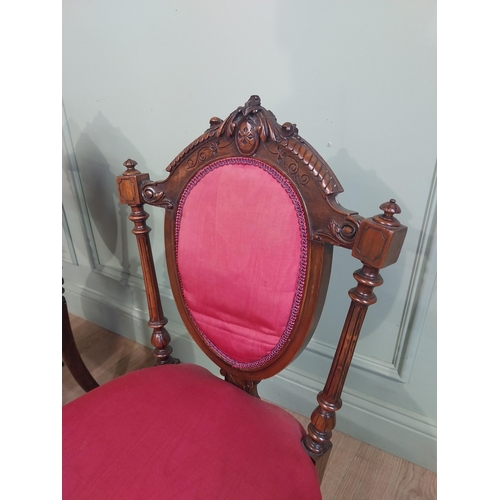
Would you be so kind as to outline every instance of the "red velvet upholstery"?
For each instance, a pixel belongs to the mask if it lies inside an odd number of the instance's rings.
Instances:
[[[319,483],[313,463],[302,447],[301,440],[304,431],[300,424],[284,410],[249,395],[198,366],[182,364],[159,366],[132,372],[94,390],[63,407],[63,498],[89,500],[112,499],[233,500],[313,500],[321,498]]]
[[[297,195],[282,175],[262,162],[251,158],[230,158],[212,163],[200,171],[187,186],[180,200],[176,224],[176,247],[177,265],[183,296],[193,320],[205,341],[217,354],[234,367],[251,368],[262,365],[277,354],[290,335],[301,300],[307,259],[307,237],[304,214]]]

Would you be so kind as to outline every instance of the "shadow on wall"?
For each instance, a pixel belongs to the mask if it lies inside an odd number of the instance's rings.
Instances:
[[[79,172],[84,192],[86,205],[88,209],[92,224],[92,229],[98,232],[101,240],[106,245],[110,255],[116,255],[119,235],[118,217],[124,211],[118,209],[123,207],[119,204],[116,187],[116,176],[121,174],[125,169],[122,165],[126,155],[134,155],[138,162],[142,160],[142,156],[132,143],[125,137],[118,127],[114,127],[100,111],[91,122],[86,124],[85,128],[78,135],[78,139],[75,145],[75,155],[77,159]],[[73,136],[77,135],[73,131],[76,125],[71,126]],[[126,249],[122,237],[122,249]],[[103,255],[99,255],[103,260],[107,257]],[[106,263],[100,260],[101,265]]]
[[[364,197],[369,194],[369,202],[365,202],[364,205],[368,205],[367,210],[371,213],[362,213],[361,215],[368,217],[374,215],[381,204],[387,201],[391,198],[395,199],[400,207],[405,220],[410,220],[413,216],[402,199],[399,199],[398,194],[378,177],[375,170],[368,171],[362,168],[356,160],[352,158],[346,148],[340,148],[335,157],[326,160],[331,168],[338,176],[341,183],[346,190],[346,194],[342,193],[339,197],[340,202],[343,196],[355,199],[359,197],[359,193]],[[352,182],[354,186],[348,186]]]
[[[403,200],[398,199],[398,194],[389,186],[380,179],[374,170],[368,171],[364,170],[345,148],[340,148],[335,156],[326,160],[346,192],[338,195],[337,201],[346,208],[358,211],[363,217],[371,217],[382,212],[378,206],[392,198],[396,199],[403,213],[399,217],[401,223],[408,226],[408,234],[422,231],[408,225],[407,221],[411,219],[412,215]],[[339,321],[344,319],[350,303],[347,291],[356,285],[352,273],[362,266],[358,261],[353,259],[350,251],[344,249],[336,248],[334,252],[334,260],[328,296],[320,323],[328,333],[328,343],[336,341],[340,335],[341,326],[330,333],[332,325],[339,325]],[[361,338],[365,338],[371,335],[384,321],[398,294],[407,292],[401,290],[403,276],[401,272],[408,264],[408,260],[414,261],[415,251],[406,243],[396,264],[380,271],[386,283],[374,291],[380,302],[371,307],[365,321],[365,325],[361,332]],[[324,329],[319,326],[318,330]]]
[[[122,165],[127,154],[141,158],[140,153],[117,127],[113,127],[107,118],[100,111],[81,132],[72,120],[68,124],[72,137],[77,139],[74,145],[73,178],[71,185],[80,184],[83,192],[76,195],[81,199],[82,217],[89,219],[83,225],[93,269],[99,272],[88,273],[86,287],[99,293],[105,294],[124,304],[134,304],[136,299],[134,291],[129,285],[131,275],[140,275],[140,264],[138,255],[129,256],[131,245],[135,245],[134,236],[130,233],[133,226],[128,219],[128,208],[119,203],[116,186],[116,176],[122,173],[125,169]],[[112,330],[118,333],[125,330],[123,323],[127,318],[117,311],[109,321],[113,326]],[[103,287],[103,276],[99,273],[105,268],[119,273],[120,279],[108,279]]]
[[[85,128],[80,132],[74,123],[69,123],[72,136],[77,138],[74,149],[73,180],[70,184],[80,182],[83,192],[83,206],[87,213],[81,215],[89,219],[88,224],[84,224],[84,231],[94,261],[93,266],[96,272],[89,272],[84,286],[113,299],[111,303],[106,302],[106,328],[120,334],[130,333],[126,336],[142,344],[150,346],[149,338],[152,330],[146,325],[149,318],[137,318],[137,311],[142,311],[146,317],[148,309],[142,279],[142,273],[136,239],[132,233],[133,223],[128,219],[130,208],[119,203],[115,177],[121,175],[125,169],[122,162],[131,157],[137,160],[141,166],[146,164],[144,158],[118,127],[114,127],[100,111],[92,122],[86,124]],[[187,359],[193,358],[192,346],[180,337],[174,337],[171,346],[179,351],[176,355],[181,355]],[[164,256],[160,255],[156,262],[158,279],[161,286],[168,283]],[[167,319],[180,323],[177,312],[170,307],[164,308]],[[163,226],[163,215],[161,210],[151,208],[148,212],[152,214],[156,212]],[[148,225],[154,226],[154,216],[148,219]],[[121,308],[114,308],[112,303],[123,304]],[[150,238],[154,240],[154,230]],[[90,313],[88,317],[96,316]],[[135,325],[131,329],[131,322]]]

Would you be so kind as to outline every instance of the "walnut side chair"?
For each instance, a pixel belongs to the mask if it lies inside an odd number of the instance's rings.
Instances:
[[[251,96],[244,106],[239,107],[224,120],[212,117],[209,128],[170,163],[166,180],[153,181],[130,159],[125,162],[126,171],[116,179],[121,204],[129,204],[144,276],[156,366],[133,371],[95,389],[63,407],[63,498],[68,499],[100,499],[313,500],[321,498],[320,484],[332,446],[331,439],[344,383],[367,309],[377,300],[372,290],[383,283],[379,270],[397,261],[407,230],[395,217],[401,210],[393,199],[381,205],[381,213],[368,219],[339,205],[336,196],[344,190],[329,166],[289,122],[279,125],[273,113],[263,108],[259,96]],[[349,293],[351,301],[330,370],[306,430],[285,410],[259,398],[258,383],[280,372],[305,349],[319,320],[327,293],[334,245],[348,250],[361,264]],[[185,327],[198,346],[220,370],[220,377],[200,366],[180,362],[173,355],[160,298],[146,219],[145,203],[165,210],[165,250],[170,286]]]

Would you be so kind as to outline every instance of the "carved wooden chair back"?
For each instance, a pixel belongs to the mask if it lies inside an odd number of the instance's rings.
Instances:
[[[226,380],[257,396],[256,383],[284,369],[307,344],[321,315],[329,280],[334,245],[346,248],[364,264],[354,275],[358,285],[348,292],[352,301],[328,379],[304,442],[311,456],[316,460],[329,452],[331,432],[335,423],[335,411],[341,407],[340,396],[367,308],[377,300],[372,288],[383,284],[378,270],[396,262],[407,231],[394,216],[401,212],[394,199],[382,204],[383,213],[368,220],[340,205],[336,196],[344,190],[334,173],[313,147],[299,135],[297,127],[289,122],[280,125],[273,113],[263,107],[258,96],[253,96],[224,120],[212,117],[209,129],[182,151],[167,168],[169,175],[165,181],[151,182],[148,175],[138,172],[132,159],[123,164],[128,168],[117,181],[121,202],[132,206],[131,218],[135,223],[152,316],[150,324],[154,329],[152,340],[159,363],[173,362],[159,297],[147,233],[143,203],[165,208],[165,248],[171,288],[181,315],[190,334],[203,351],[219,366]]]
[[[225,120],[211,118],[209,129],[186,148],[167,168],[169,175],[164,181],[151,182],[148,175],[137,172],[135,160],[126,160],[127,170],[117,181],[122,203],[134,206],[131,218],[136,224],[135,234],[143,236],[147,233],[143,203],[165,208],[165,248],[171,288],[183,320],[190,334],[201,348],[231,379],[247,389],[260,380],[274,375],[286,367],[307,344],[321,314],[330,276],[333,245],[353,249],[353,255],[366,264],[363,275],[363,296],[357,302],[364,306],[376,299],[368,289],[383,283],[376,270],[396,261],[406,230],[392,215],[401,211],[393,200],[383,205],[384,213],[360,226],[364,219],[356,212],[345,209],[336,200],[343,187],[325,161],[298,133],[297,127],[289,122],[279,125],[273,113],[262,107],[259,96],[251,96],[245,105],[238,108]],[[164,334],[161,315],[155,314],[152,319],[153,326],[158,323],[153,341],[160,363],[168,362],[169,350],[162,340]],[[145,274],[154,276],[148,241],[139,247]],[[161,307],[156,292],[150,301],[155,311]],[[129,198],[130,182],[136,182],[135,201]]]
[[[377,301],[372,289],[383,283],[378,270],[397,261],[407,229],[393,216],[401,211],[393,199],[382,205],[383,213],[369,220],[343,207],[336,201],[343,188],[331,169],[309,143],[299,136],[297,126],[288,122],[280,126],[273,113],[262,107],[259,96],[251,96],[244,106],[238,107],[227,119],[211,118],[209,129],[181,152],[167,168],[169,175],[164,181],[153,182],[137,170],[135,160],[126,160],[127,170],[117,180],[121,202],[131,205],[146,284],[153,330],[152,341],[159,364],[177,362],[171,355],[170,336],[166,330],[147,233],[145,204],[165,208],[165,247],[170,283],[177,306],[188,331],[199,346],[220,368],[226,380],[256,396],[256,383],[281,371],[300,353],[312,336],[323,307],[329,280],[334,245],[347,248],[364,266],[353,275],[359,284],[349,292],[352,301],[328,379],[304,441],[305,447],[322,471],[331,445],[329,440],[341,402],[340,396],[367,307]]]
[[[212,118],[209,129],[191,144],[167,167],[169,176],[155,183],[137,169],[135,160],[125,161],[126,171],[116,179],[121,203],[129,204],[140,255],[149,310],[153,349],[159,366],[131,372],[89,392],[63,408],[63,493],[66,498],[195,498],[252,500],[256,498],[320,499],[320,483],[332,447],[331,438],[342,390],[367,308],[376,301],[373,289],[383,283],[378,270],[397,261],[407,229],[393,216],[401,211],[393,199],[381,206],[383,213],[369,219],[342,207],[336,200],[343,188],[327,164],[289,122],[280,126],[272,113],[261,106],[259,96],[253,96],[226,119]],[[354,274],[357,285],[349,291],[351,303],[324,388],[319,394],[307,431],[287,412],[258,398],[257,383],[282,371],[308,343],[318,322],[327,292],[334,245],[349,249],[362,265]],[[165,249],[171,289],[186,328],[200,348],[219,366],[225,381],[196,365],[181,363],[173,356],[161,303],[150,242],[145,203],[165,209]]]
[[[183,319],[190,333],[201,348],[228,376],[248,387],[260,380],[274,375],[286,366],[304,346],[311,335],[322,308],[331,265],[332,245],[324,245],[324,238],[334,239],[336,233],[347,242],[354,238],[357,217],[328,202],[328,195],[341,192],[340,184],[323,161],[297,134],[297,128],[289,124],[281,127],[271,113],[263,108],[258,97],[253,95],[244,107],[239,108],[226,120],[212,119],[210,129],[182,152],[167,168],[170,174],[164,182],[142,182],[140,194],[146,203],[166,207],[165,230],[166,252],[171,287]],[[327,224],[335,220],[337,230],[330,234]],[[329,212],[334,217],[329,220],[324,215]]]

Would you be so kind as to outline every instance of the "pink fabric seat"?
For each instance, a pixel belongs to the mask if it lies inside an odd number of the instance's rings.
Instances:
[[[247,394],[196,365],[182,364],[158,366],[131,372],[88,393],[63,407],[63,498],[90,500],[111,499],[250,500],[309,500],[322,499],[314,465],[300,443],[304,432],[300,423],[284,410]]]

